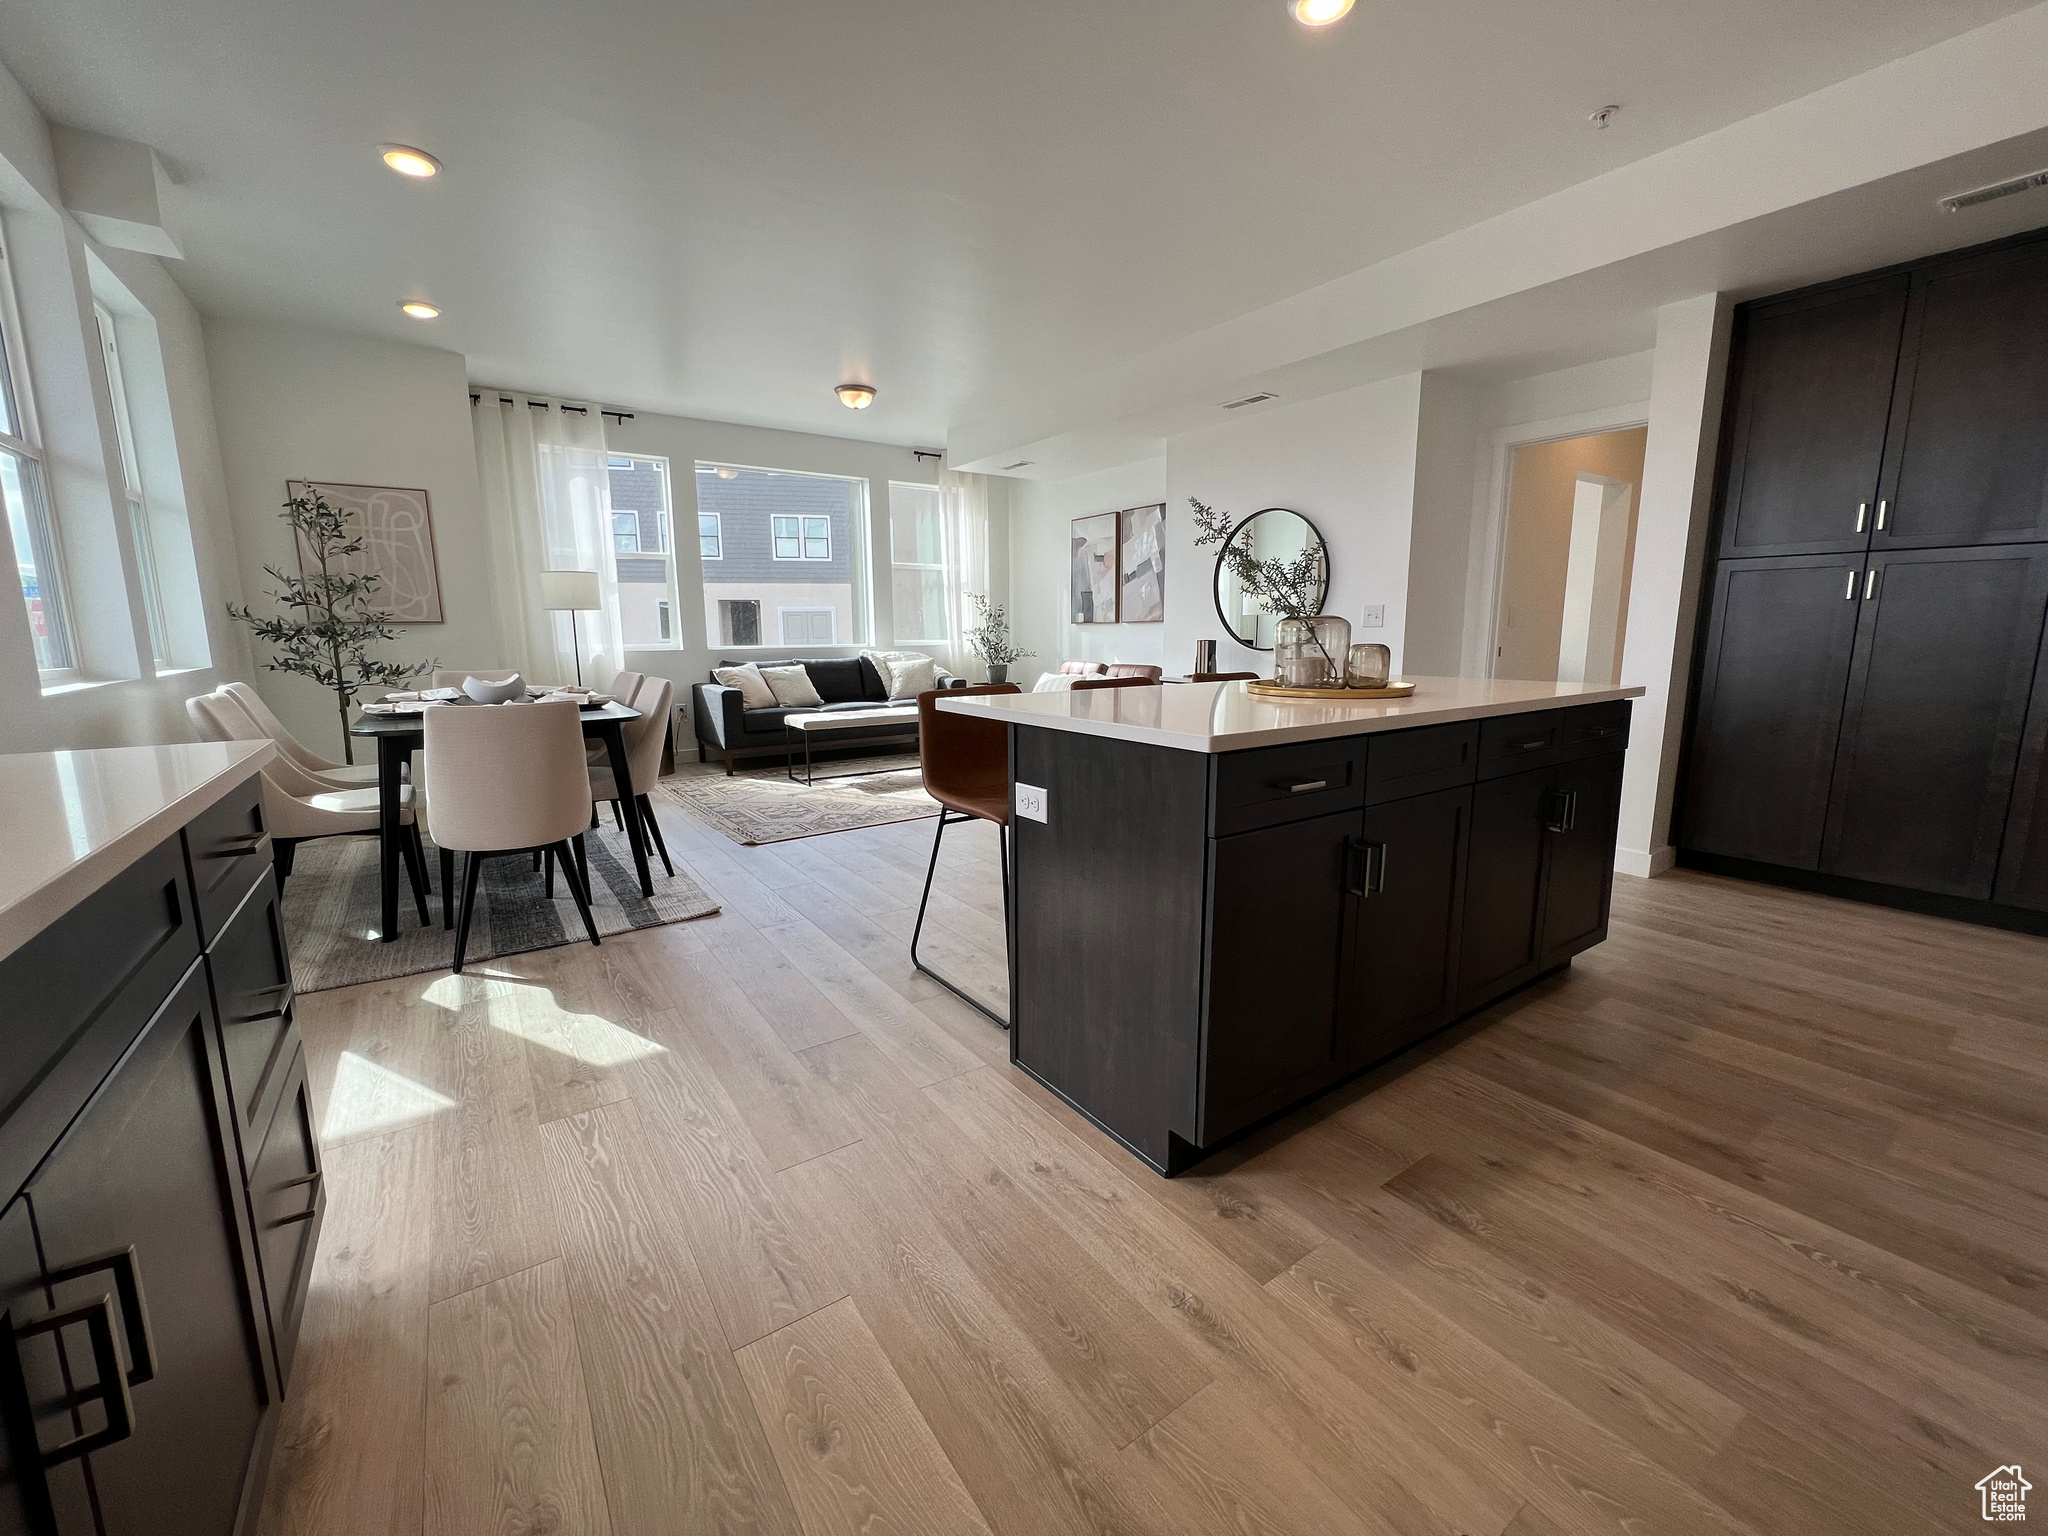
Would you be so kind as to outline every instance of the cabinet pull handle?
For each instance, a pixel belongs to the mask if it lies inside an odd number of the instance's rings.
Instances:
[[[1387,863],[1387,843],[1368,844],[1367,865],[1368,869],[1367,888],[1371,894],[1384,894]]]
[[[216,844],[207,856],[213,858],[238,858],[252,855],[260,850],[267,838],[267,834],[258,832],[236,842]]]
[[[1854,600],[1857,581],[1857,572],[1853,569],[1848,572],[1844,596],[1848,600]]]
[[[97,1374],[97,1386],[75,1390],[70,1399],[72,1407],[97,1398],[103,1405],[107,1422],[101,1430],[79,1435],[42,1454],[44,1467],[54,1466],[129,1438],[134,1430],[134,1415],[128,1380],[122,1369],[114,1338],[113,1297],[103,1294],[97,1301],[27,1322],[15,1328],[17,1339],[55,1332],[82,1321],[87,1326]]]
[[[277,1007],[253,1013],[237,1014],[229,1021],[235,1023],[258,1022],[286,1017],[292,998],[292,983],[286,982],[247,990],[239,996],[250,999],[277,997],[281,999]]]
[[[1880,500],[1878,504],[1876,524],[1877,530],[1881,531],[1885,529],[1887,519],[1888,501]]]
[[[1867,572],[1864,588],[1864,600],[1868,600],[1873,596],[1878,580],[1878,568],[1873,567]]]
[[[1570,791],[1554,790],[1552,810],[1546,825],[1547,830],[1558,833],[1570,831],[1569,814]]]
[[[1868,502],[1859,502],[1856,515],[1855,532],[1861,534],[1864,530],[1868,506]]]
[[[1549,738],[1547,733],[1544,735],[1520,740],[1508,744],[1511,750],[1519,751],[1539,749],[1548,744]]]
[[[1565,830],[1569,832],[1576,829],[1576,821],[1579,802],[1579,793],[1578,789],[1567,790],[1566,823]]]
[[[132,1246],[48,1272],[47,1283],[52,1287],[104,1271],[111,1273],[123,1316],[131,1366],[125,1378],[130,1385],[140,1386],[155,1378],[157,1360],[136,1252]]]
[[[1273,781],[1273,786],[1290,794],[1299,794],[1323,790],[1328,787],[1327,779],[1282,779]]]
[[[1362,898],[1369,894],[1370,846],[1353,837],[1346,837],[1344,848],[1342,883],[1344,893]]]

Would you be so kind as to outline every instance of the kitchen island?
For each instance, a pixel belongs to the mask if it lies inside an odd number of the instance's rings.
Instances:
[[[998,719],[1011,729],[1011,1058],[1161,1173],[1176,1174],[1230,1139],[1555,970],[1606,936],[1623,759],[1634,687],[1420,677],[1412,698],[1332,703],[1255,697],[1239,682],[940,700],[939,709]]]
[[[287,1387],[325,1201],[261,786],[271,742],[239,741],[0,756],[0,990],[9,1048],[0,1061],[0,1304],[12,1334],[0,1348],[0,1530],[88,1536],[225,1536],[252,1528],[278,1403]]]

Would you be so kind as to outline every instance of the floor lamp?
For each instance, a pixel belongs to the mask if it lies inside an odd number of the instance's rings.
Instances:
[[[543,607],[550,612],[569,611],[572,617],[572,650],[576,664],[577,686],[582,687],[580,663],[580,640],[577,629],[576,614],[581,611],[598,611],[601,606],[598,575],[595,571],[572,570],[548,570],[540,573]]]

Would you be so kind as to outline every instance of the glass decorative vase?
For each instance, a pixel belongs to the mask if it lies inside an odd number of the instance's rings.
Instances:
[[[1390,680],[1391,654],[1389,646],[1378,643],[1360,643],[1350,647],[1345,686],[1352,688],[1373,689],[1386,687]]]
[[[1274,646],[1274,681],[1285,687],[1339,688],[1344,686],[1350,643],[1350,624],[1340,616],[1324,615],[1309,619],[1282,618],[1276,626]]]

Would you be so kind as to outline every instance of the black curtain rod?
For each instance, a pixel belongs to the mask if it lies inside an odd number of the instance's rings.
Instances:
[[[600,415],[614,419],[622,424],[625,420],[635,419],[635,413],[600,407]],[[560,403],[559,409],[565,412],[573,412],[577,414],[588,414],[590,407]],[[529,398],[524,402],[530,407],[547,409],[551,402]],[[521,403],[514,397],[501,395],[497,398],[501,404]],[[481,394],[473,391],[468,395],[472,405],[479,403]]]

